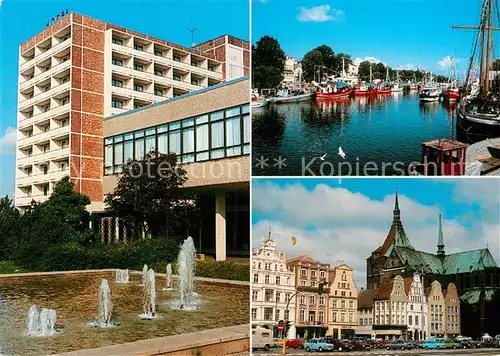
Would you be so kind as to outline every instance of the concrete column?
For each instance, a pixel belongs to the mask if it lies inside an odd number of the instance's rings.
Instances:
[[[217,191],[215,195],[215,241],[216,261],[226,261],[226,206],[225,191]]]
[[[114,219],[115,223],[115,242],[118,242],[119,240],[119,234],[120,222],[119,218],[116,218]]]

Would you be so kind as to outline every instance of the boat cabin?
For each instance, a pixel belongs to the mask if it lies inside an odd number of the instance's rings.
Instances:
[[[421,170],[420,174],[426,175],[457,176],[465,175],[466,155],[466,150],[469,145],[455,140],[447,139],[438,139],[425,142],[422,143],[422,163],[418,170]]]

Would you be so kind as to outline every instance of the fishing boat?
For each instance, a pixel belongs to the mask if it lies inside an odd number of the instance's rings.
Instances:
[[[277,96],[270,98],[270,101],[277,104],[298,102],[305,101],[306,101],[310,100],[313,94],[314,93],[301,91],[297,92],[292,92],[288,90],[281,90],[277,92]]]
[[[373,86],[373,85],[362,84],[355,88],[353,92],[355,96],[364,96],[369,95],[376,94],[376,90]]]
[[[477,141],[500,136],[500,77],[498,74],[494,80],[492,68],[494,48],[498,48],[498,44],[494,45],[494,40],[493,31],[499,30],[500,25],[493,22],[500,18],[498,0],[484,0],[483,2],[480,25],[476,27],[472,26],[453,26],[453,28],[478,30],[474,45],[473,55],[470,60],[470,64],[465,83],[464,95],[459,104],[458,111],[458,118],[457,122],[458,126],[463,132],[468,141]],[[475,74],[476,62],[479,62],[479,77],[475,79]]]
[[[419,98],[421,102],[436,102],[440,100],[441,92],[440,88],[434,87],[426,87],[419,93]]]
[[[267,106],[268,102],[264,97],[260,96],[257,94],[253,93],[251,97],[251,108],[259,108]]]
[[[403,84],[402,86],[401,81],[399,75],[399,71],[397,71],[397,75],[396,82],[392,83],[392,91],[393,93],[398,92],[403,92]]]
[[[452,57],[451,61],[450,70],[450,74],[448,88],[443,92],[443,96],[444,100],[451,102],[454,102],[460,99],[460,92],[458,86],[458,84],[456,78],[455,66],[454,65],[455,61]]]
[[[353,93],[353,89],[344,89],[346,90],[342,90],[335,92],[325,92],[327,93],[321,92],[316,92],[316,99],[319,100],[338,99],[347,98]]]
[[[392,85],[389,81],[389,69],[387,66],[386,81],[385,83],[380,83],[377,89],[376,88],[376,93],[381,95],[390,94],[392,93]]]
[[[454,102],[460,99],[460,92],[458,88],[449,88],[451,89],[447,89],[443,94],[443,97],[447,100],[451,102]]]

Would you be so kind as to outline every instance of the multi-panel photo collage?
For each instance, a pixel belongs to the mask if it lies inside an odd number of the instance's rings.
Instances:
[[[118,0],[90,1],[0,0],[0,356],[65,355],[70,356],[193,355],[309,355],[330,354],[379,356],[500,355],[500,0],[393,0],[348,2],[337,0]]]

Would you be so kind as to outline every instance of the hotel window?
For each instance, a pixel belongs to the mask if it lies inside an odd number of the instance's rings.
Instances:
[[[320,323],[323,323],[324,321],[324,311],[320,310],[318,314],[318,318]]]
[[[340,322],[345,322],[345,313],[341,313],[340,316]]]
[[[155,75],[160,76],[164,76],[164,72],[161,70],[156,70],[155,68],[154,73]]]
[[[215,71],[215,67],[211,65],[209,65],[208,68],[209,71]]]
[[[67,76],[61,79],[61,83],[63,84],[69,81],[69,76]]]
[[[300,309],[299,314],[299,321],[301,322],[305,322],[305,311],[304,309]]]
[[[335,322],[337,321],[337,312],[333,312],[332,315],[332,321]]]
[[[47,85],[42,88],[43,92],[46,92],[50,90],[51,88],[50,84]]]
[[[50,64],[48,65],[43,68],[43,72],[45,72],[51,69],[51,65]]]
[[[324,305],[325,303],[325,298],[324,296],[320,296],[319,299],[319,303],[320,305]]]
[[[46,144],[42,146],[42,151],[43,153],[47,153],[49,150],[49,144]]]
[[[173,58],[174,61],[178,62],[182,61],[181,60],[180,56],[174,55]]]
[[[258,297],[258,291],[254,291],[256,290],[252,291],[252,299],[253,301],[257,301]]]
[[[48,195],[49,190],[49,186],[47,185],[46,184],[43,188],[43,195],[46,196]]]
[[[276,276],[275,284],[278,285],[280,285],[280,277],[278,276]]]
[[[135,50],[144,51],[144,46],[139,44],[134,44],[134,48]]]
[[[134,70],[138,71],[142,71],[140,72],[144,71],[144,69],[143,65],[142,65],[135,63],[134,64]]]
[[[63,57],[61,62],[65,62],[69,60],[70,58],[68,54],[67,56]]]
[[[60,163],[59,167],[60,171],[64,171],[64,170],[68,169],[68,162],[64,161]]]
[[[274,291],[272,290],[266,289],[265,292],[265,300],[266,302],[273,301],[274,293]]]
[[[43,173],[44,175],[48,173],[48,167],[47,165],[43,165],[42,168]]]
[[[301,276],[307,276],[307,270],[305,269],[301,269]]]
[[[341,309],[345,309],[345,302],[343,299],[341,302]]]
[[[123,66],[123,60],[121,59],[116,58],[112,58],[112,64],[115,65],[119,66]]]
[[[119,87],[123,87],[123,81],[121,80],[116,79],[112,79],[112,86]]]
[[[259,281],[258,274],[254,274],[253,282],[256,283],[260,282]]]
[[[199,63],[196,61],[192,61],[191,64],[192,66],[197,67],[199,66]]]
[[[349,313],[348,317],[348,321],[351,322],[353,322],[353,313]]]
[[[134,91],[143,92],[144,90],[144,89],[143,85],[138,84],[134,84]]]
[[[154,94],[157,96],[162,96],[163,98],[164,94],[163,89],[154,89]]]
[[[154,54],[157,56],[163,57],[164,56],[163,51],[155,49]]]
[[[181,76],[179,74],[175,74],[175,72],[173,75],[173,79],[177,81],[181,81]]]
[[[69,143],[69,141],[67,140],[61,140],[61,148],[63,149],[68,147]]]
[[[257,318],[257,310],[256,308],[252,308],[252,320],[256,320]]]
[[[47,105],[43,107],[43,111],[46,112],[48,112],[50,109],[50,105]]]
[[[265,275],[265,284],[269,284],[270,279],[269,276],[270,275]]]
[[[242,114],[248,112],[248,105],[244,105],[235,108],[209,113],[192,118],[185,119],[149,128],[147,135],[152,146],[156,139],[157,150],[164,153],[170,152],[177,154],[181,163],[198,162],[240,155],[249,153],[245,148],[249,146],[250,138],[245,132],[249,132],[249,122],[247,114]],[[144,135],[144,130],[139,130],[134,137],[130,136],[130,145],[133,149],[135,159],[141,159],[146,151]],[[106,160],[106,174],[113,174],[116,162]],[[112,105],[119,108],[123,108],[123,102],[113,99]],[[117,141],[110,137],[106,144],[112,148]],[[125,154],[130,157],[132,148],[128,151],[125,145]],[[111,153],[106,149],[106,158]],[[121,163],[125,163],[128,159],[124,159]],[[308,273],[304,268],[304,273]]]
[[[310,296],[309,300],[309,304],[312,305],[316,304],[315,296]]]
[[[300,295],[300,299],[299,297],[300,301],[300,304],[305,304],[305,295]]]
[[[287,320],[289,320],[289,315],[290,311],[289,310],[285,310],[284,313],[284,318],[285,322]]]
[[[199,81],[196,79],[192,79],[191,82],[192,85],[198,86],[199,85]]]
[[[112,107],[115,108],[121,108],[119,109],[123,108],[123,102],[119,100],[112,100]]]
[[[118,38],[112,38],[112,43],[114,44],[123,45],[123,40]]]
[[[61,107],[63,105],[65,105],[69,103],[69,97],[65,97],[61,99],[61,105],[60,103]]]
[[[138,109],[143,107],[146,105],[140,104],[134,104],[134,109]]]

